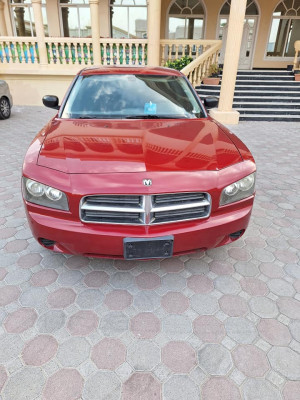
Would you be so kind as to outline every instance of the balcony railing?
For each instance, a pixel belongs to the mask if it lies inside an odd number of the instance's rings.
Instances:
[[[46,38],[45,44],[47,51],[48,64],[53,65],[79,65],[86,66],[93,65],[93,47],[91,38]],[[101,52],[101,65],[147,65],[147,39],[101,39],[99,44]],[[36,38],[32,37],[0,37],[0,63],[5,64],[39,64],[39,51]]]

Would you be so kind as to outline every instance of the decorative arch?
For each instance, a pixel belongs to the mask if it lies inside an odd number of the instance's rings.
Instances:
[[[273,13],[266,53],[266,57],[274,57],[281,58],[294,57],[295,52],[294,47],[294,41],[299,40],[300,34],[300,0],[283,0],[278,3],[273,12]]]
[[[167,23],[168,35],[169,39],[201,39],[204,37],[205,19],[206,12],[204,4],[202,0],[173,0],[170,5],[167,15]]]

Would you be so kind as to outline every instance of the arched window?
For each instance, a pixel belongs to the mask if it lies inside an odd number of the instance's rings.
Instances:
[[[19,36],[36,36],[35,24],[33,11],[32,7],[31,0],[10,0],[11,12],[12,16],[13,26],[14,35]],[[49,36],[46,9],[46,0],[42,0],[42,11],[44,28],[45,32],[45,36]]]
[[[202,39],[204,35],[204,28],[205,12],[203,4],[201,0],[175,0],[170,7],[168,20],[169,26],[169,39]]]
[[[110,0],[110,8],[111,30],[111,37],[116,38],[147,38],[147,0]]]
[[[60,0],[60,12],[62,36],[67,37],[91,37],[91,20],[90,11],[89,0]]]
[[[267,56],[276,57],[293,57],[295,53],[294,46],[294,42],[300,38],[300,0],[283,0],[278,4],[273,13],[273,17],[271,27],[267,48]]]

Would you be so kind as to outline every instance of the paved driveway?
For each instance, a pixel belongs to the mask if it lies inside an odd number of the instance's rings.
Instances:
[[[0,311],[0,399],[5,400],[76,400],[124,399],[129,400],[194,400],[199,399],[300,400],[300,271],[299,260],[300,238],[300,155],[299,123],[243,123],[232,128],[250,147],[256,158],[258,169],[257,197],[250,226],[243,238],[229,246],[165,261],[132,262],[92,259],[54,254],[35,243],[26,224],[20,192],[20,174],[23,157],[27,147],[37,131],[54,112],[40,107],[15,107],[11,119],[0,122]]]

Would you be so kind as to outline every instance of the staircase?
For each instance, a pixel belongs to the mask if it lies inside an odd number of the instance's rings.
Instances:
[[[295,82],[293,73],[285,70],[238,70],[234,96],[233,108],[240,112],[240,120],[249,121],[300,121],[300,82]],[[219,97],[220,91],[220,86],[202,85],[196,88],[197,92],[202,99],[208,96],[214,96]]]

